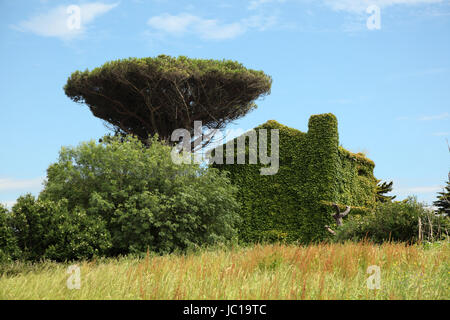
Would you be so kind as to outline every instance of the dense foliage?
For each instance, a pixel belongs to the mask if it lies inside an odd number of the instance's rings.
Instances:
[[[30,260],[48,259],[61,261],[62,260],[85,259],[104,254],[111,245],[109,234],[104,223],[99,217],[89,216],[83,208],[77,206],[69,210],[67,200],[63,199],[56,202],[48,200],[36,200],[32,195],[28,194],[19,198],[13,208],[12,214],[13,227],[15,231],[18,244],[22,252],[22,258]]]
[[[182,56],[175,58],[163,54],[155,58],[131,58],[109,62],[91,71],[77,71],[72,74],[64,88],[66,95],[76,102],[85,103],[95,116],[106,121],[118,132],[135,135],[143,141],[157,133],[163,139],[168,142],[174,129],[183,128],[193,133],[195,120],[202,121],[204,127],[211,129],[223,128],[226,124],[243,116],[256,107],[254,100],[269,93],[272,81],[270,77],[262,72],[248,69],[238,62],[226,60],[221,61],[200,59],[191,59]]]
[[[392,183],[380,183],[373,175],[374,163],[362,154],[354,154],[340,147],[336,119],[331,113],[311,116],[307,134],[270,120],[256,129],[280,130],[279,171],[274,175],[260,175],[261,164],[218,165],[176,164],[171,159],[172,147],[158,139],[157,135],[145,143],[135,136],[105,136],[97,142],[93,141],[83,143],[76,147],[62,148],[58,161],[48,168],[45,187],[37,199],[29,194],[19,198],[11,211],[0,205],[0,262],[22,259],[30,260],[49,259],[57,261],[87,259],[97,256],[114,256],[150,252],[167,253],[199,246],[228,242],[238,236],[243,243],[280,241],[306,243],[323,240],[331,237],[324,225],[335,225],[332,216],[334,202],[342,212],[348,204],[352,208],[343,225],[337,229],[335,240],[369,240],[380,243],[391,240],[409,242],[442,240],[447,235],[450,226],[448,214],[436,215],[413,197],[399,203],[384,194],[392,189]],[[440,199],[446,205],[445,192]],[[267,154],[271,154],[271,146],[269,142]],[[235,151],[238,139],[234,139]]]
[[[138,139],[131,137],[120,138],[114,137],[104,137],[101,143],[91,142],[83,143],[73,148],[62,148],[58,162],[50,166],[47,172],[47,181],[37,206],[43,210],[62,211],[66,210],[72,214],[76,213],[86,218],[97,219],[104,224],[111,242],[106,254],[113,255],[144,252],[148,249],[155,252],[170,252],[176,250],[182,250],[194,245],[206,245],[229,240],[235,235],[234,226],[238,218],[237,210],[238,206],[234,198],[235,189],[224,174],[215,169],[203,168],[197,165],[186,164],[178,165],[173,163],[170,155],[172,148],[157,141],[155,136],[146,149]],[[44,254],[45,250],[40,247],[34,250],[37,256]],[[23,205],[18,204],[13,211],[22,212]],[[34,230],[29,236],[39,237],[40,231]],[[58,202],[64,200],[64,206]]]
[[[346,204],[352,207],[352,216],[357,212],[360,214],[368,213],[377,204],[377,180],[373,174],[375,165],[373,161],[369,159],[362,153],[353,153],[340,146],[338,152],[339,157],[336,176],[338,188],[337,193],[337,203],[341,205],[341,209],[345,209]]]
[[[12,226],[12,221],[10,212],[0,203],[0,263],[10,261],[19,257],[20,253],[19,248],[17,244],[17,240],[14,234]]]
[[[269,121],[256,129],[279,129],[279,171],[274,175],[260,175],[260,164],[232,164],[214,165],[225,171],[230,171],[232,182],[239,187],[238,199],[242,205],[241,215],[244,220],[239,229],[240,239],[245,242],[270,241],[297,241],[304,243],[323,240],[329,236],[324,226],[332,223],[332,208],[322,203],[327,202],[335,202],[352,206],[369,207],[375,205],[375,196],[376,180],[373,176],[374,163],[360,154],[353,154],[340,147],[336,117],[331,114],[313,115],[309,121],[309,131],[305,133],[282,125],[274,121]]]
[[[416,198],[411,197],[403,201],[387,202],[378,204],[373,212],[364,216],[349,216],[348,220],[337,231],[337,235],[336,240],[349,240],[360,241],[366,239],[378,243],[389,241],[410,242],[439,240],[445,237],[449,230],[450,224],[448,218],[436,216],[431,210],[426,208],[423,204],[417,202]]]
[[[437,213],[440,214],[446,215],[447,217],[450,216],[450,174],[449,172],[447,184],[443,191],[438,193],[438,198],[439,199],[432,203],[437,207]]]

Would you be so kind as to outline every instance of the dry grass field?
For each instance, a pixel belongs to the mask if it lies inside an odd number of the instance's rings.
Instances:
[[[184,255],[178,254],[159,256],[148,255],[143,258],[128,257],[80,262],[80,289],[68,289],[67,282],[70,276],[67,272],[69,264],[46,262],[31,265],[20,263],[3,266],[0,278],[0,299],[279,299],[450,299],[450,289],[449,243],[443,243],[429,247],[418,245],[409,246],[402,244],[387,243],[379,246],[367,243],[349,243],[342,244],[320,244],[301,247],[290,245],[260,245],[245,247],[205,249]],[[371,276],[367,271],[368,267],[374,265],[380,268],[380,289],[368,289],[367,280]]]

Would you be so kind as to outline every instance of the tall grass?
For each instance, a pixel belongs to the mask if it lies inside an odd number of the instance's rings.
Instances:
[[[283,245],[259,245],[245,248],[241,247],[203,250],[185,255],[147,256],[143,258],[126,258],[79,262],[81,277],[81,289],[68,290],[66,283],[69,276],[66,271],[69,264],[59,264],[48,262],[32,265],[19,264],[4,266],[0,281],[0,299],[450,299],[449,243],[429,247],[388,243],[378,246],[367,243],[348,243],[342,244],[322,244],[303,247]],[[367,266],[376,265],[381,268],[381,288],[377,290],[367,288]]]

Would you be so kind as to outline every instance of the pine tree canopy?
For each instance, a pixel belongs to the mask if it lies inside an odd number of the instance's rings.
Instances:
[[[378,180],[377,183],[377,193],[376,198],[378,202],[383,202],[381,203],[388,202],[389,202],[396,198],[396,196],[387,196],[385,195],[393,190],[393,181],[389,182],[390,183],[386,182],[381,183],[381,180]]]
[[[227,60],[192,59],[182,56],[176,58],[164,55],[154,58],[130,58],[109,62],[91,71],[75,71],[69,78],[64,88],[66,95],[74,101],[86,104],[94,115],[103,120],[118,133],[135,135],[143,141],[157,133],[161,139],[169,141],[173,130],[180,128],[188,129],[193,135],[194,121],[202,121],[203,129],[222,129],[230,122],[240,118],[256,108],[255,100],[270,93],[272,79],[262,71],[248,69],[238,62]]]
[[[438,208],[437,211],[438,214],[443,214],[447,216],[449,216],[450,212],[450,172],[449,175],[449,179],[446,186],[443,191],[438,193],[437,200],[432,204]]]

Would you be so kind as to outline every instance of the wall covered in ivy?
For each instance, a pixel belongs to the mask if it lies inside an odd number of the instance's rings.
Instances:
[[[336,117],[330,113],[310,116],[307,133],[282,125],[272,119],[254,130],[267,129],[268,142],[270,151],[270,129],[279,129],[279,171],[273,175],[261,175],[259,170],[262,166],[258,157],[258,164],[249,164],[249,149],[247,143],[245,164],[225,164],[226,150],[224,154],[224,164],[212,164],[217,168],[228,171],[233,184],[239,187],[238,199],[242,206],[241,210],[242,222],[239,231],[240,241],[248,242],[283,241],[305,243],[322,240],[329,236],[324,226],[333,224],[331,203],[335,202],[344,205],[351,205],[363,212],[374,204],[376,180],[373,176],[374,163],[360,154],[353,154],[339,146],[338,125]],[[237,147],[237,137],[233,142]]]

